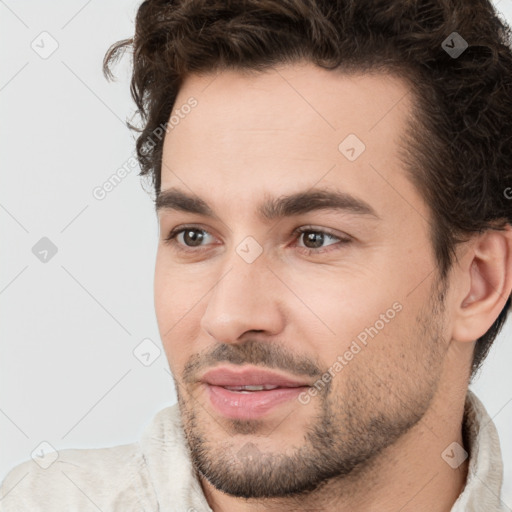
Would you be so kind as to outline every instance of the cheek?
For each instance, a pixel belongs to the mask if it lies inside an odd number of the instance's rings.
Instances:
[[[161,330],[165,328],[168,330],[182,318],[189,314],[204,293],[203,287],[201,284],[202,280],[198,275],[197,271],[190,268],[177,266],[169,262],[169,258],[165,253],[165,249],[159,249],[156,260],[154,280],[154,304],[158,323]]]
[[[400,306],[399,293],[395,292],[391,284],[379,282],[368,272],[355,271],[327,268],[320,272],[303,272],[290,275],[287,279],[296,297],[292,297],[288,303],[289,312],[294,321],[303,324],[305,332],[314,330],[318,334],[323,333],[323,343],[330,338],[333,343],[339,343],[341,349],[344,344],[366,328],[373,326],[377,321],[379,326],[384,321],[388,322],[394,319]],[[384,314],[384,320],[380,319]]]
[[[162,339],[163,342],[163,332],[166,327],[169,328],[169,318],[173,309],[172,305],[173,297],[169,291],[168,274],[162,261],[162,257],[159,250],[157,254],[154,279],[154,300],[155,312]]]
[[[208,347],[200,345],[205,336],[201,336],[201,319],[208,301],[208,291],[215,283],[212,273],[206,274],[197,267],[179,267],[168,262],[168,258],[165,254],[157,253],[154,282],[154,305],[160,336],[171,370],[179,375],[186,362],[195,354]]]
[[[408,296],[410,287],[407,279],[396,279],[392,276],[400,275],[399,271],[376,274],[359,268],[341,270],[328,268],[321,272],[295,274],[291,287],[307,308],[296,300],[288,302],[288,312],[303,342],[309,345],[308,350],[317,355],[320,365],[335,376],[333,386],[343,385],[343,381],[353,372],[360,376],[373,369],[378,373],[386,369],[403,367],[410,368],[412,363],[407,357],[413,358],[418,348],[413,345],[419,343],[417,329],[417,320],[423,301],[422,289],[418,289],[416,294]]]
[[[374,405],[376,411],[385,403],[392,404],[396,396],[404,396],[408,389],[427,385],[425,362],[432,360],[423,345],[425,340],[420,338],[415,319],[415,312],[398,307],[383,309],[382,317],[379,308],[375,308],[377,315],[371,313],[368,318],[355,321],[348,317],[345,322],[340,318],[338,325],[339,335],[335,343],[329,346],[317,347],[318,352],[323,353],[324,375],[332,381],[332,397],[358,396],[357,400]]]
[[[186,334],[186,327],[190,322],[194,312],[190,296],[184,287],[184,282],[179,280],[177,272],[164,263],[164,258],[158,253],[155,269],[154,284],[154,300],[155,312],[161,340],[169,362],[172,369],[176,359],[182,355],[189,344],[181,341]]]

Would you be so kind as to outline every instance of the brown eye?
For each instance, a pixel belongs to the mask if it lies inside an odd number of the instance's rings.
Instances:
[[[312,231],[303,232],[303,241],[306,248],[316,249],[322,247],[324,240],[324,233]]]
[[[208,236],[213,237],[210,233],[202,229],[189,226],[178,229],[175,229],[171,231],[168,237],[164,239],[165,243],[172,245],[177,249],[186,251],[187,250],[206,246],[207,244],[203,243]]]
[[[204,238],[204,234],[203,234],[202,230],[196,229],[187,229],[182,231],[183,236],[183,240],[185,245],[194,247],[196,246],[200,246]]]
[[[297,236],[297,248],[305,254],[310,255],[327,253],[334,250],[339,249],[343,246],[351,242],[352,238],[338,236],[322,229],[319,229],[309,226],[298,228],[295,232]]]

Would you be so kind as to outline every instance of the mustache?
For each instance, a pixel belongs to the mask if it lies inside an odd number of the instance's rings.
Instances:
[[[222,343],[205,352],[194,354],[185,365],[182,377],[184,383],[190,384],[196,382],[198,373],[219,363],[225,362],[235,365],[253,365],[282,370],[298,376],[306,376],[319,379],[323,373],[317,362],[313,361],[309,358],[294,354],[280,345],[251,339],[243,343],[237,344],[230,344]]]

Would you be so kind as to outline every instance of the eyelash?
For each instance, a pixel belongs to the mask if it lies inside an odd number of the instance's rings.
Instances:
[[[335,244],[330,244],[327,248],[319,249],[312,249],[304,247],[298,247],[299,251],[306,255],[327,253],[351,242],[351,238],[344,238],[337,236],[330,232],[325,230],[315,228],[311,226],[304,226],[293,231],[292,234],[299,238],[302,234],[311,232],[314,233],[319,233],[338,240],[339,242]],[[187,231],[196,231],[210,234],[208,231],[194,226],[186,226],[172,230],[169,234],[167,238],[164,239],[164,243],[172,245],[174,249],[187,253],[197,252],[201,251],[201,248],[197,249],[193,248],[185,248],[175,240],[178,235]]]

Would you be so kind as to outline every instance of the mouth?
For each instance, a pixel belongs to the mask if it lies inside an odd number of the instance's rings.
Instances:
[[[280,387],[276,385],[246,385],[244,386],[221,386],[225,389],[232,391],[243,393],[250,393],[256,391],[260,391],[276,389]]]
[[[279,405],[297,398],[299,394],[308,389],[310,385],[306,382],[270,371],[253,367],[249,368],[235,369],[228,367],[221,367],[210,370],[204,374],[200,380],[207,395],[208,401],[215,411],[222,416],[232,419],[257,419],[269,413]]]

